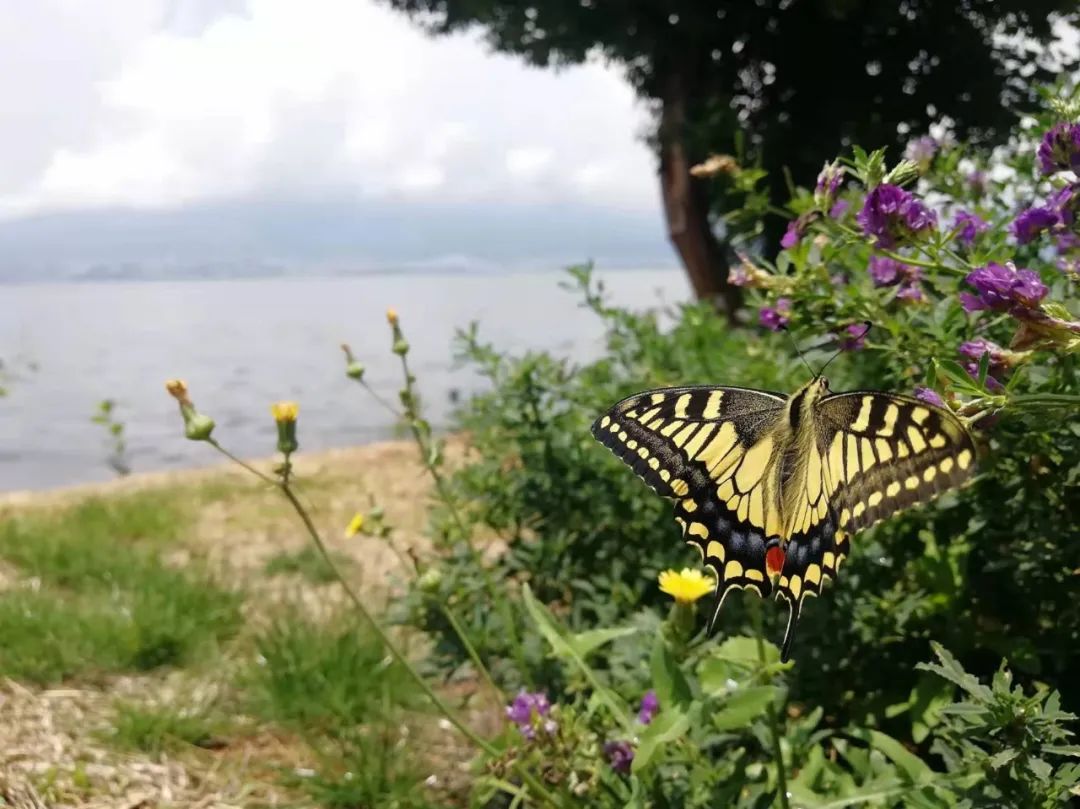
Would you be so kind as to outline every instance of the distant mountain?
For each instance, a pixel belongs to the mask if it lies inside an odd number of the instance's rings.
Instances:
[[[676,263],[659,221],[653,215],[579,207],[460,205],[372,205],[342,200],[338,202],[230,203],[171,211],[138,211],[120,210],[60,213],[0,223],[0,282],[145,280],[268,277],[298,274],[344,275],[377,272],[421,272],[444,271],[479,273],[552,268],[590,259],[607,268],[658,267]]]

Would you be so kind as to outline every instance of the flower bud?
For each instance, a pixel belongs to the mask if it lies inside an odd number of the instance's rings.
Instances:
[[[399,321],[399,317],[396,309],[391,307],[387,309],[386,313],[386,317],[387,321],[392,327],[396,327]]]
[[[442,574],[439,568],[435,567],[430,567],[421,574],[417,580],[417,584],[422,591],[430,593],[437,591],[442,579]]]
[[[398,337],[393,344],[392,349],[395,354],[402,356],[408,353],[409,349],[409,343],[402,337]]]
[[[299,449],[296,437],[296,423],[298,415],[298,406],[295,402],[283,401],[271,405],[271,411],[277,425],[278,433],[277,450],[287,456]]]
[[[348,363],[346,370],[346,375],[350,378],[357,381],[362,381],[366,369],[364,365],[356,360]]]
[[[190,405],[186,383],[180,379],[170,379],[165,384],[167,392],[180,403]]]
[[[182,410],[185,420],[185,435],[188,439],[198,441],[205,441],[210,439],[215,423],[211,418],[200,413],[191,408],[185,409],[182,405]]]

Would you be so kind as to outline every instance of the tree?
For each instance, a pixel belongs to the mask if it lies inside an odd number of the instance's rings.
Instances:
[[[537,66],[576,64],[595,54],[622,66],[629,83],[657,108],[653,137],[669,232],[697,294],[733,314],[740,302],[738,291],[726,282],[730,248],[717,216],[741,201],[724,197],[724,188],[691,176],[690,168],[713,152],[734,152],[767,170],[770,201],[780,206],[787,198],[785,168],[801,183],[812,179],[825,156],[835,154],[847,144],[898,145],[903,131],[921,132],[940,115],[949,115],[959,136],[989,143],[1006,133],[1018,109],[1033,101],[1034,86],[1077,64],[1077,56],[1047,47],[1054,38],[1051,14],[1068,21],[1078,18],[1075,0],[697,0],[387,0],[437,34],[480,25],[494,49],[519,55]],[[777,217],[763,235],[765,251],[775,251],[783,222]]]

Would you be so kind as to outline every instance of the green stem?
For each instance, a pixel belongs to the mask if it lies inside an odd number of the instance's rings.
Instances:
[[[275,486],[279,485],[277,481],[239,458],[230,452],[221,445],[213,438],[206,438],[207,442],[218,451],[231,460],[249,472],[253,474],[265,482]]]
[[[1037,394],[1023,395],[1010,397],[1009,404],[1029,405],[1034,404],[1059,405],[1071,405],[1080,404],[1080,396],[1064,394]]]
[[[779,799],[778,806],[782,809],[790,809],[788,794],[787,775],[780,741],[781,737],[780,725],[775,705],[771,700],[767,707],[767,717],[770,733],[773,757],[776,763],[777,770]],[[751,612],[755,631],[757,651],[760,669],[764,669],[767,665],[764,642],[760,599],[751,599]]]
[[[359,382],[373,399],[396,418],[401,416],[392,404],[374,390],[364,379]]]
[[[401,652],[385,630],[363,603],[332,558],[310,516],[286,481],[276,484],[300,518],[317,549],[349,599],[371,627],[392,656],[404,669],[437,710],[467,739],[489,756],[496,757],[500,755],[500,751],[469,727],[442,699]],[[559,806],[559,802],[550,794],[539,780],[521,764],[515,762],[513,766],[522,781],[540,797],[552,806]]]
[[[445,480],[431,457],[430,447],[419,427],[419,414],[415,408],[415,395],[413,389],[413,381],[406,353],[400,353],[400,359],[407,395],[405,403],[405,416],[421,457],[421,461],[433,481],[440,500],[451,516],[483,580],[489,596],[494,603],[507,632],[516,662],[523,677],[527,674],[528,668],[509,602],[506,598],[501,597],[482,555],[473,542],[473,538],[453,500]]]
[[[454,613],[446,604],[439,602],[439,608],[455,632],[465,648],[468,655],[474,666],[478,671],[492,693],[500,703],[504,701],[505,695],[495,682],[489,670],[483,662]]]

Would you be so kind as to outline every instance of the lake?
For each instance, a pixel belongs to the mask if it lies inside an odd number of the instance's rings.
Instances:
[[[111,478],[105,429],[90,421],[102,399],[116,401],[116,418],[125,425],[130,463],[135,472],[216,463],[219,457],[206,446],[185,440],[175,402],[164,392],[163,381],[174,376],[186,379],[194,402],[217,422],[215,437],[241,456],[264,456],[273,452],[276,434],[268,406],[279,398],[299,401],[301,451],[375,441],[393,435],[393,418],[345,375],[340,343],[348,342],[368,369],[367,380],[378,392],[395,401],[400,382],[396,357],[390,353],[385,309],[396,308],[412,348],[410,356],[430,418],[444,425],[452,409],[451,395],[477,390],[483,382],[468,370],[454,366],[451,340],[456,329],[478,319],[482,337],[508,350],[550,349],[584,361],[600,354],[602,332],[595,316],[578,306],[577,296],[560,288],[561,273],[483,275],[435,272],[344,277],[211,281],[37,284],[0,286],[0,354],[7,397],[0,397],[0,491],[43,488]],[[681,269],[599,273],[617,303],[639,308],[686,299],[690,290]]]

